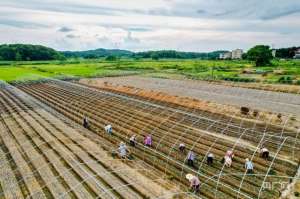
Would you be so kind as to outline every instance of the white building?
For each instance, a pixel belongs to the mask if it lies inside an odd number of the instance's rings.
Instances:
[[[294,59],[300,59],[300,49],[299,49],[295,51],[295,54]]]
[[[226,53],[221,53],[219,56],[220,59],[231,59],[232,55],[232,53],[230,52],[224,52]]]
[[[276,49],[272,49],[272,55],[275,59],[276,55]]]
[[[231,57],[231,59],[242,59],[243,51],[242,49],[235,49],[237,50],[233,50],[231,54],[232,54]]]

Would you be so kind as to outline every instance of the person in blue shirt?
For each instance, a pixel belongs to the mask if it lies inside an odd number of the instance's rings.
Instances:
[[[245,167],[247,174],[253,174],[254,172],[253,173],[254,166],[252,162],[247,158],[246,157]]]

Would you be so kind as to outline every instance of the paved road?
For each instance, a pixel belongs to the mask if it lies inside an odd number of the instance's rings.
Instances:
[[[102,78],[98,79],[99,83],[104,81],[141,88],[165,92],[175,95],[185,96],[200,99],[211,101],[223,104],[226,104],[251,107],[253,109],[258,109],[268,111],[291,114],[300,116],[300,94],[293,94],[252,89],[237,87],[233,87],[222,85],[218,85],[203,81],[187,80],[176,80],[131,76],[126,77],[122,77]],[[300,86],[299,88],[299,93],[300,93]]]

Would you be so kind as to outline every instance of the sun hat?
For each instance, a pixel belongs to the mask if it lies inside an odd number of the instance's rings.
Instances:
[[[186,179],[191,180],[193,177],[193,175],[191,174],[187,174],[186,177]]]

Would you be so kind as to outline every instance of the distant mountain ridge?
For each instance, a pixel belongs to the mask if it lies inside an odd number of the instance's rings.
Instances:
[[[99,49],[83,51],[62,51],[61,53],[65,55],[65,57],[69,58],[70,57],[76,57],[91,58],[95,58],[111,56],[122,57],[129,57],[133,55],[135,53],[127,50],[113,49],[107,49],[99,48]]]
[[[79,51],[64,51],[60,52],[65,55],[64,56],[68,58],[72,57],[93,58],[98,58],[110,56],[121,57],[145,58],[149,58],[158,59],[164,58],[191,59],[195,58],[208,59],[215,59],[219,57],[220,53],[228,52],[226,51],[217,51],[205,53],[201,52],[186,52],[171,50],[163,50],[151,51],[137,52],[137,53],[130,51],[126,50],[114,49],[106,49],[100,48],[95,50]]]

